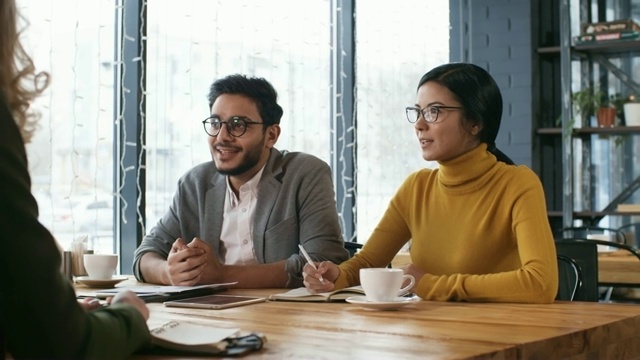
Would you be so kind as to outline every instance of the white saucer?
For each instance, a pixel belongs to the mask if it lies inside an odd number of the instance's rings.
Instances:
[[[367,300],[366,296],[353,296],[346,299],[347,302],[358,305],[366,309],[373,310],[395,310],[406,305],[417,302],[421,300],[419,297],[396,297],[393,301],[387,302],[375,302]]]
[[[91,279],[87,276],[76,277],[77,282],[92,288],[112,288],[117,284],[128,279],[129,276],[123,275],[121,276],[114,276],[110,279],[102,280],[95,279]]]

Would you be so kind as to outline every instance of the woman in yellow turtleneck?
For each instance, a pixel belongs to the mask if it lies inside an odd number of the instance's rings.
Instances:
[[[305,284],[311,291],[322,292],[359,284],[359,268],[386,266],[405,243],[411,240],[411,264],[404,267],[403,271],[416,277],[415,293],[425,300],[491,302],[551,303],[557,294],[558,278],[555,244],[547,218],[544,194],[539,178],[528,167],[516,165],[494,146],[502,115],[502,98],[497,84],[485,70],[473,64],[452,63],[436,67],[423,76],[419,83],[416,104],[406,109],[408,121],[415,124],[415,130],[424,160],[438,161],[439,169],[422,169],[410,175],[399,188],[375,230],[357,255],[338,266],[329,262],[321,262],[316,272],[308,263],[304,269]],[[319,281],[320,274],[324,279],[324,284]]]

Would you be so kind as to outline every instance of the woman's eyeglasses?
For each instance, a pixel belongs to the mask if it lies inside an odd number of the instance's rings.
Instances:
[[[407,120],[411,123],[416,123],[419,119],[421,114],[427,123],[433,123],[437,121],[439,113],[441,112],[441,109],[463,109],[463,107],[451,106],[433,105],[427,107],[423,109],[416,107],[406,107],[406,114]]]

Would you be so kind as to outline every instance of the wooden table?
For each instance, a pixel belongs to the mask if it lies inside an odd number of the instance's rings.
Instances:
[[[272,359],[450,359],[480,358],[497,359],[600,358],[605,359],[640,358],[640,305],[569,302],[542,305],[522,304],[483,304],[421,301],[394,311],[372,311],[347,303],[313,303],[270,301],[242,307],[220,310],[168,308],[159,303],[149,304],[151,312],[149,326],[154,327],[170,320],[190,321],[211,326],[232,327],[264,333],[268,339],[264,349],[247,358]],[[283,289],[231,290],[228,293],[267,296]],[[162,358],[138,355],[139,359]],[[86,292],[91,289],[77,288],[78,292]]]
[[[605,283],[628,284],[631,286],[640,287],[640,259],[632,255],[627,251],[618,251],[611,253],[599,253],[598,258],[599,278],[599,282]]]

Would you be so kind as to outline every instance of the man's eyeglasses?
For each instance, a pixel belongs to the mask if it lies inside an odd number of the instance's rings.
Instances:
[[[212,137],[217,136],[220,132],[223,124],[226,124],[228,133],[235,137],[240,137],[246,132],[248,125],[253,124],[263,124],[265,123],[251,121],[251,119],[245,117],[235,116],[231,117],[228,121],[222,121],[216,116],[210,116],[210,117],[202,121],[204,128],[205,132]]]
[[[463,107],[434,105],[433,106],[429,106],[423,109],[416,107],[406,107],[406,114],[407,120],[411,123],[416,123],[421,114],[427,123],[434,123],[437,121],[439,113],[441,112],[441,109],[463,109]]]

